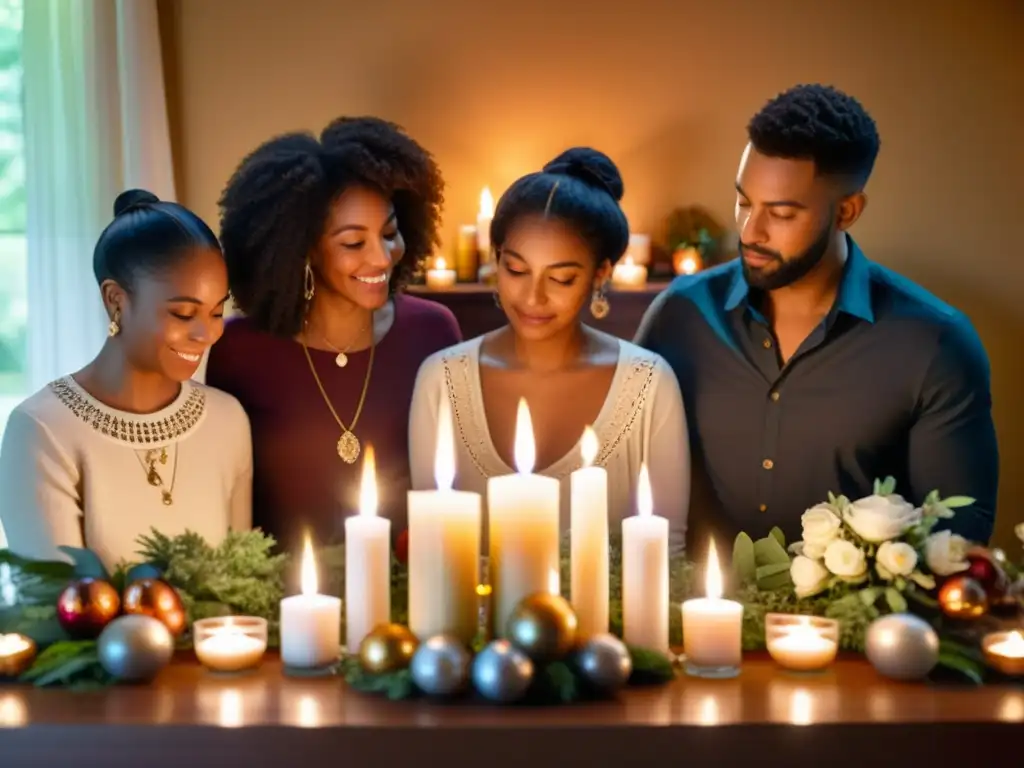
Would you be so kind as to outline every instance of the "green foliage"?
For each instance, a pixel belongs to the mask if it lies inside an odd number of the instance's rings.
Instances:
[[[96,641],[61,641],[51,645],[40,653],[30,669],[23,674],[20,681],[33,683],[36,687],[50,687],[55,686],[66,687],[76,690],[92,689],[110,684],[114,679],[100,666]]]
[[[733,570],[737,583],[742,587],[754,587],[762,591],[772,591],[792,588],[792,580],[790,576],[791,557],[787,552],[784,534],[776,526],[766,537],[753,541],[747,533],[740,533],[735,539],[733,549]]]

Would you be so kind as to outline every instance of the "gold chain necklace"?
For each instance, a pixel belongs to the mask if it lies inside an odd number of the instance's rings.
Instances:
[[[136,457],[139,461],[146,475],[147,482],[152,486],[160,488],[163,504],[169,506],[173,504],[173,492],[178,464],[178,449],[176,444],[173,449],[175,454],[170,487],[165,487],[163,479],[156,469],[157,460],[162,464],[166,464],[168,459],[166,448],[160,448],[159,458],[156,454],[156,450],[147,450],[145,459],[133,450]]]
[[[346,427],[338,415],[317,373],[303,335],[300,341],[312,374],[323,399],[342,432],[337,444],[337,451],[340,458],[347,464],[355,464],[361,452],[361,445],[354,432],[362,411],[367,393],[372,371],[375,351],[375,337],[371,333],[370,355],[361,395],[350,427]],[[371,329],[373,324],[371,314]]]
[[[349,344],[342,350],[335,346],[325,334],[320,334],[323,340],[337,355],[335,359],[335,364],[339,367],[343,368],[347,366],[348,362],[348,352],[366,329],[366,326],[363,326],[350,344]]]

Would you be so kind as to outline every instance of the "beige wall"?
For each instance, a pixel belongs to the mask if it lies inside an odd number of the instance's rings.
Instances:
[[[1024,340],[1024,255],[1019,223],[1024,216],[1024,152],[1020,138],[1024,114],[1024,6],[1015,0],[948,1],[870,0],[861,3],[733,0],[435,0],[161,0],[180,197],[214,222],[218,193],[241,156],[276,132],[319,128],[338,114],[376,114],[399,122],[436,154],[448,180],[446,233],[475,216],[477,198],[484,183],[498,194],[515,177],[536,168],[567,145],[589,143],[607,152],[621,165],[627,189],[624,205],[636,231],[653,230],[673,205],[702,202],[727,221],[732,211],[734,175],[748,117],[773,94],[797,82],[830,82],[861,98],[879,123],[884,148],[869,188],[870,206],[852,233],[873,258],[910,276],[971,315],[988,347],[993,366],[995,409],[1002,450],[1002,486],[998,541],[1012,547],[1011,523],[1024,519],[1024,416],[1017,400],[1024,380],[1019,354],[1012,350]]]

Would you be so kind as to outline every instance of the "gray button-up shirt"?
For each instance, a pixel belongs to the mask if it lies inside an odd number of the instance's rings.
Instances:
[[[898,492],[916,505],[934,488],[943,496],[964,495],[976,498],[976,505],[959,509],[946,526],[974,541],[987,543],[992,533],[998,481],[998,450],[991,412],[989,363],[984,347],[967,317],[903,277],[867,259],[850,238],[849,254],[834,307],[788,362],[781,366],[771,327],[756,306],[737,259],[693,276],[681,276],[652,303],[638,331],[637,343],[662,355],[676,372],[684,396],[696,473],[703,473],[715,510],[704,511],[731,533],[742,529],[757,537],[779,525],[789,541],[799,540],[801,514],[833,492],[853,499],[871,494],[875,478],[895,477]]]

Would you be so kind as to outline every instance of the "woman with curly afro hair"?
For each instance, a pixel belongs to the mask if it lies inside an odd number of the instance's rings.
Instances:
[[[441,305],[401,293],[401,286],[437,244],[444,183],[432,156],[394,124],[375,118],[338,118],[319,136],[293,132],[267,141],[244,159],[221,197],[221,236],[232,295],[242,316],[228,322],[223,338],[210,352],[206,382],[236,396],[251,417],[254,455],[253,524],[276,537],[284,550],[296,551],[306,530],[321,544],[342,539],[344,518],[358,510],[361,466],[369,445],[375,450],[380,514],[391,518],[393,536],[404,530],[406,493],[409,488],[408,429],[410,404],[417,370],[425,357],[462,339],[454,315]]]

